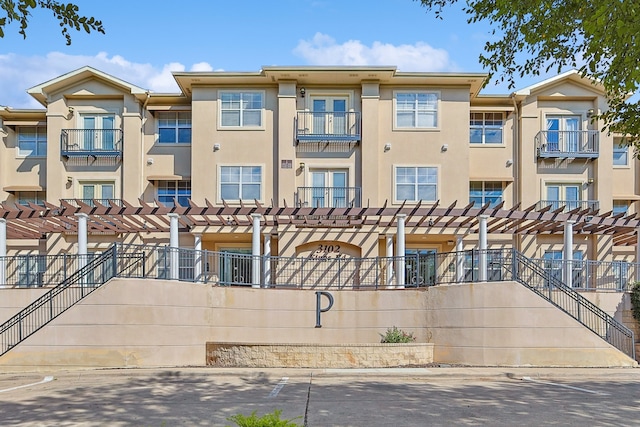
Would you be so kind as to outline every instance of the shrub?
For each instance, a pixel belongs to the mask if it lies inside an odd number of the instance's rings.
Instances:
[[[634,319],[638,322],[640,322],[640,282],[636,282],[632,287],[630,296],[632,307],[632,314]]]
[[[254,411],[248,416],[237,414],[226,419],[229,421],[233,421],[238,427],[299,427],[299,424],[294,423],[292,420],[280,419],[281,410],[275,410],[274,412],[266,414],[260,417],[256,416],[256,411]],[[296,419],[302,417],[297,417]]]
[[[401,330],[394,326],[392,328],[388,328],[385,334],[380,334],[382,338],[380,342],[383,343],[407,343],[414,342],[416,339],[413,333],[408,333]]]

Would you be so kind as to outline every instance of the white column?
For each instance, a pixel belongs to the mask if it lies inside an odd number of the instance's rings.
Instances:
[[[398,288],[405,288],[405,226],[406,214],[398,214],[397,217],[396,246],[396,254],[397,258],[396,267],[396,281]]]
[[[7,253],[7,220],[3,218],[0,218],[0,287],[6,285],[6,262],[5,258]]]
[[[487,266],[488,268],[487,259],[487,223],[488,215],[480,215],[479,220],[479,281],[487,281]]]
[[[170,279],[175,280],[179,280],[179,215],[175,213],[169,213],[168,215],[170,219],[170,235],[169,252],[170,250],[169,265]]]
[[[78,219],[77,230],[77,254],[79,255],[78,264],[78,268],[81,269],[85,267],[88,263],[88,259],[87,254],[88,254],[87,243],[88,240],[87,235],[87,225],[88,215],[85,213],[78,213],[74,215],[76,215]],[[85,277],[83,277],[81,282],[83,287],[86,285]]]
[[[572,272],[573,250],[573,224],[576,222],[572,220],[565,221],[564,230],[564,240],[563,263],[563,276],[564,282],[567,286],[572,287]]]
[[[636,263],[635,270],[635,280],[636,282],[640,282],[640,228],[637,228],[636,231],[637,241],[636,245],[635,262]]]
[[[464,281],[464,261],[465,261],[463,252],[464,248],[463,241],[463,237],[457,235],[456,240],[456,244],[455,248],[456,254],[456,282],[460,283]]]
[[[271,236],[270,232],[264,232],[263,235],[264,242],[263,243],[263,269],[264,279],[263,281],[264,287],[269,287],[271,280]]]
[[[260,287],[260,231],[261,226],[260,221],[262,215],[254,213],[255,214],[251,214],[253,227],[252,232],[252,287],[256,288]]]
[[[198,233],[199,234],[194,234],[194,247],[195,251],[194,256],[194,278],[195,282],[199,283],[203,283],[202,270],[202,234]]]
[[[384,237],[386,237],[386,251],[385,255],[388,260],[386,266],[385,277],[386,275],[386,288],[390,289],[394,287],[393,282],[394,278],[394,274],[393,263],[391,259],[394,255],[393,234],[388,234]]]

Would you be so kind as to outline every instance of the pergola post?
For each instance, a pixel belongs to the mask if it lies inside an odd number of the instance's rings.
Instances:
[[[573,224],[576,222],[572,220],[567,220],[564,225],[564,239],[563,262],[563,280],[565,284],[569,287],[573,287],[572,279],[573,279],[572,269],[573,255]]]
[[[388,234],[385,236],[386,244],[386,250],[385,255],[387,259],[385,270],[385,275],[386,281],[385,285],[388,290],[394,287],[393,281],[394,279],[394,264],[392,259],[394,255],[393,234]]]
[[[265,231],[263,234],[263,277],[263,285],[265,288],[270,286],[271,282],[271,236],[270,232]]]
[[[168,215],[170,219],[170,241],[169,246],[170,256],[169,265],[170,279],[175,280],[179,280],[179,215],[175,213],[169,213]]]
[[[0,218],[0,287],[6,286],[6,259],[5,259],[7,252],[7,220],[4,218]]]
[[[487,271],[488,267],[487,256],[487,223],[488,215],[479,215],[479,271],[479,275],[478,280],[482,282],[487,281]]]
[[[463,241],[463,236],[456,236],[456,244],[455,248],[456,254],[456,282],[459,283],[463,282],[465,274],[464,269],[464,261],[465,261],[463,252],[464,248]]]
[[[406,214],[398,214],[397,217],[396,244],[396,282],[398,288],[405,288],[405,226]]]
[[[256,288],[260,288],[260,242],[261,214],[251,213],[252,221],[252,287]]]
[[[202,233],[198,233],[194,235],[194,281],[198,283],[203,283],[202,270]]]

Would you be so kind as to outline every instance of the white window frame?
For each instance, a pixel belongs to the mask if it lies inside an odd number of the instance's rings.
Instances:
[[[613,167],[622,168],[624,168],[629,167],[630,163],[629,162],[629,146],[622,146],[618,143],[614,142],[613,147],[613,156],[612,161]],[[625,163],[616,163],[615,156],[616,152],[624,152],[625,158]]]
[[[16,137],[16,158],[46,158],[47,154],[47,126],[18,126]],[[31,153],[22,152],[20,145],[22,132],[28,129],[30,130],[35,129],[36,134],[35,137],[35,143],[36,149],[35,155],[32,150]],[[45,153],[39,153],[38,149],[39,143],[40,135],[44,135]]]
[[[160,200],[160,190],[162,185],[171,182],[175,183],[175,191],[172,197],[177,200],[182,196],[179,194],[180,188],[180,184],[188,184],[189,188],[189,194],[188,199],[191,199],[191,193],[192,189],[190,180],[160,180],[156,182],[155,191],[157,200],[167,206],[175,206],[174,205],[172,200],[170,205],[168,205],[164,202]],[[164,194],[161,196],[169,196],[169,194]],[[185,205],[181,204],[184,207],[188,207],[188,204]]]
[[[265,115],[266,95],[266,91],[262,90],[242,90],[239,89],[235,90],[220,90],[218,93],[218,130],[263,130],[265,127]],[[241,101],[240,114],[240,124],[237,126],[225,125],[223,122],[223,94],[240,94],[241,99],[243,94],[258,94],[261,96],[260,117],[260,125],[244,125],[243,122],[244,113],[243,112],[248,110],[242,108],[242,103]],[[250,111],[254,111],[252,108]],[[236,111],[235,109],[230,111]]]
[[[631,205],[630,201],[626,200],[613,200],[612,209],[612,215],[616,215],[621,212],[616,212],[616,206],[625,206],[624,216],[630,215],[629,214],[629,212]]]
[[[158,111],[156,114],[156,130],[157,138],[156,140],[159,145],[187,145],[191,144],[193,136],[192,133],[192,111]],[[172,126],[162,127],[168,129],[173,129],[175,134],[175,142],[168,142],[160,141],[160,128],[161,130],[160,121],[162,120],[173,120],[174,122]],[[190,129],[190,137],[188,142],[183,142],[179,141],[179,129]],[[179,124],[179,114],[189,114],[189,125],[187,126]],[[173,118],[164,118],[162,117],[167,115],[173,115]]]
[[[475,209],[480,207],[487,203],[487,198],[486,191],[487,193],[486,183],[495,183],[500,184],[501,192],[500,198],[496,205],[497,205],[504,201],[504,191],[505,189],[504,182],[499,181],[469,181],[469,199],[471,199],[471,184],[476,182],[480,182],[482,185],[481,192],[482,190],[482,200],[480,206],[474,205]],[[468,201],[471,203],[471,200]]]
[[[441,92],[434,90],[399,90],[393,92],[393,129],[400,131],[432,131],[440,129],[441,117]],[[435,112],[435,126],[418,126],[418,117],[419,107],[417,100],[413,110],[415,117],[414,116],[416,126],[398,126],[398,105],[397,98],[399,94],[413,94],[417,95],[422,94],[430,94],[436,96],[436,109],[425,109],[421,111]],[[402,110],[406,112],[410,110]]]
[[[222,174],[223,168],[233,167],[237,167],[241,168],[240,173],[241,178],[242,176],[242,168],[249,168],[260,167],[260,190],[259,201],[264,201],[265,181],[265,166],[262,164],[226,164],[218,166],[217,183],[218,181],[217,190],[217,202],[221,203],[223,199],[222,196]],[[236,199],[225,199],[224,198],[225,202],[238,203],[242,200],[243,201],[253,201],[253,198],[249,199],[243,198],[241,193],[242,191],[242,180],[238,183],[239,187],[239,193],[240,198]]]
[[[105,198],[101,191],[100,197],[94,197],[95,200],[99,200],[110,199],[117,200],[121,197],[118,196],[118,183],[116,179],[109,180],[109,179],[100,180],[86,179],[81,179],[77,181],[77,191],[76,189],[77,198],[81,200],[84,199],[83,186],[88,185],[98,186],[107,185],[113,185],[113,197],[109,198]]]
[[[397,174],[399,168],[411,168],[416,169],[415,173],[420,168],[435,169],[436,173],[435,196],[433,200],[419,199],[417,197],[417,189],[414,189],[414,194],[416,197],[414,200],[410,199],[406,199],[406,202],[411,203],[417,203],[420,201],[428,203],[435,203],[440,197],[440,181],[441,183],[440,169],[438,166],[432,165],[393,165],[393,197],[396,204],[405,202],[405,199],[399,199],[397,189],[398,185]],[[414,188],[418,186],[417,180],[414,184]]]
[[[15,193],[15,199],[16,203],[25,204],[29,201],[37,205],[44,206],[44,202],[46,201],[46,191],[19,191]],[[32,195],[35,197],[24,197],[27,195],[32,196]]]
[[[469,125],[471,133],[471,129],[481,129],[482,141],[480,142],[471,142],[471,134],[470,136],[470,141],[469,142],[471,146],[495,146],[504,145],[504,134],[505,116],[503,112],[491,111],[471,111]],[[499,115],[501,118],[501,123],[500,128],[501,137],[499,142],[486,142],[486,133],[487,129],[498,129],[495,127],[487,127],[487,114],[495,115]],[[482,114],[482,125],[471,125],[471,117],[475,114]]]

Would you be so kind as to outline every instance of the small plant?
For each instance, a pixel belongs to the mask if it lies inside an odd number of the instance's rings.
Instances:
[[[413,342],[417,339],[412,333],[408,333],[397,328],[397,327],[393,326],[392,328],[388,328],[385,334],[380,334],[382,338],[380,342],[383,343],[408,343]]]
[[[237,414],[226,419],[233,422],[240,427],[299,427],[299,424],[294,423],[293,420],[282,419],[280,418],[281,410],[275,410],[274,412],[266,414],[260,417],[256,416],[256,411],[254,411],[248,416],[241,414]],[[301,418],[300,416],[293,419]]]
[[[632,314],[634,319],[638,322],[640,322],[640,282],[636,282],[632,287],[630,296],[632,308]]]

